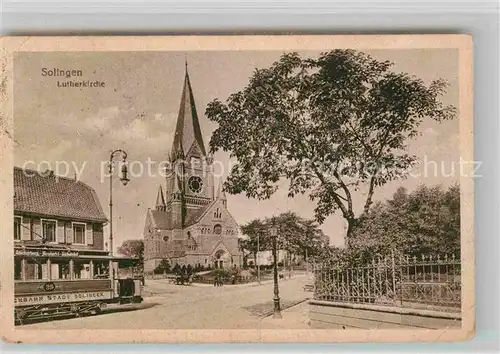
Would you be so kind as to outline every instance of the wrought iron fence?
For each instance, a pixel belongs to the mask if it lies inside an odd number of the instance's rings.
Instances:
[[[436,306],[442,307],[459,308],[461,304],[461,264],[459,258],[444,256],[396,257],[393,256],[375,260],[368,264],[354,267],[316,267],[314,271],[315,277],[314,298],[318,300],[358,303],[368,303],[378,305],[384,305],[421,308]]]

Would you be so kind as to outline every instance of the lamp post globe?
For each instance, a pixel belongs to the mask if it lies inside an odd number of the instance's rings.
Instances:
[[[124,159],[122,167],[122,178],[121,176],[120,180],[124,186],[126,186],[130,180],[127,175],[128,175],[127,165],[124,163],[126,162]]]

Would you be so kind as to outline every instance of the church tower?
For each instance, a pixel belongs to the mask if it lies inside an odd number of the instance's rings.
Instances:
[[[158,188],[155,208],[147,211],[144,230],[144,272],[153,272],[164,259],[168,259],[171,265],[176,264],[209,267],[225,268],[241,265],[242,257],[238,241],[238,225],[227,208],[227,198],[221,182],[216,194],[214,184],[213,157],[206,152],[190,79],[186,62],[184,79],[178,115],[171,149],[166,158],[166,183]]]
[[[186,220],[191,214],[214,200],[213,159],[206,152],[201,130],[186,62],[184,82],[171,152],[168,156],[169,173],[167,175],[167,196],[166,209],[170,211],[172,216],[172,223],[175,227],[183,228]]]

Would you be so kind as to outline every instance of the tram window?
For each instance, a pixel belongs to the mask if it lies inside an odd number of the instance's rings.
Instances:
[[[22,278],[22,261],[20,260],[15,260],[15,266],[14,279],[17,280],[21,280]]]
[[[94,261],[94,278],[108,278],[109,276],[109,262],[107,261]]]
[[[51,264],[51,279],[57,280],[60,279],[70,279],[69,262],[67,261],[57,261],[53,260]]]
[[[27,260],[26,265],[26,280],[35,280],[48,279],[48,277],[47,266],[46,261],[37,259],[35,260]]]
[[[81,262],[75,261],[74,270],[74,279],[90,279],[90,264]]]

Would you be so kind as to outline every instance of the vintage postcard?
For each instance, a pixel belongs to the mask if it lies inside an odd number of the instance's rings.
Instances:
[[[19,343],[139,343],[461,341],[474,337],[474,177],[481,173],[480,163],[473,160],[473,40],[466,35],[281,36],[61,37],[2,37],[1,134],[1,331],[4,341]]]

